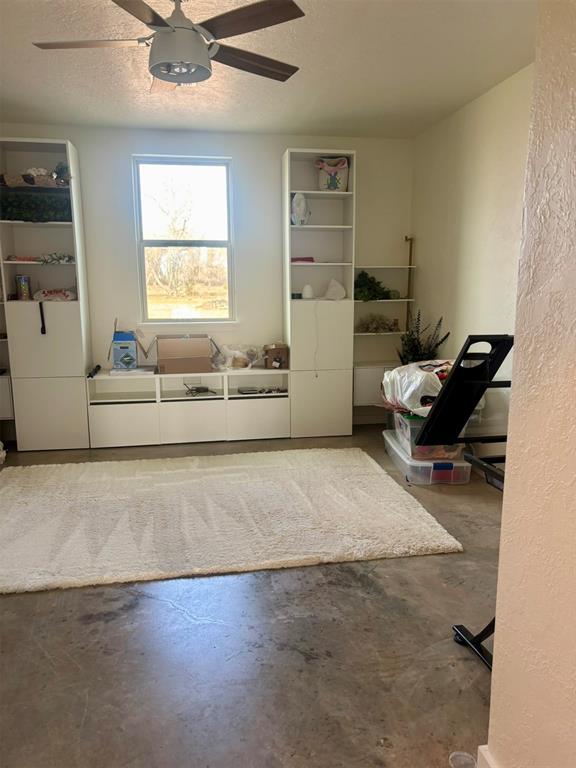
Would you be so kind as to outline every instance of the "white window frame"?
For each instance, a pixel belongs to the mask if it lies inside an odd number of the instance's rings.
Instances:
[[[155,155],[138,155],[133,157],[134,197],[140,295],[142,324],[176,324],[180,325],[201,324],[216,324],[236,322],[236,312],[235,293],[236,281],[233,246],[232,205],[231,158]],[[140,165],[153,165],[203,165],[224,166],[226,170],[227,198],[227,222],[228,240],[144,240],[141,204]],[[146,282],[145,247],[227,247],[228,303],[228,317],[177,318],[149,318]]]

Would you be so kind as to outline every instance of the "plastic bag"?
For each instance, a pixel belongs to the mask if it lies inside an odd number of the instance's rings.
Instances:
[[[440,393],[443,384],[438,374],[451,368],[452,361],[433,360],[413,363],[390,370],[384,371],[383,386],[383,395],[388,404],[395,410],[404,410],[423,417],[428,415],[432,402]]]
[[[213,364],[217,370],[224,370],[230,368],[251,368],[262,358],[262,350],[250,345],[237,345],[230,347],[226,345],[222,345],[213,359]]]
[[[382,386],[384,407],[394,411],[407,411],[419,416],[426,417],[430,410],[453,366],[454,360],[432,360],[413,363],[390,370],[385,371]],[[486,400],[482,397],[468,423],[481,423],[481,413]]]

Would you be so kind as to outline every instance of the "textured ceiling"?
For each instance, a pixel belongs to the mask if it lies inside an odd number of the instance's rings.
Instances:
[[[146,49],[42,51],[31,46],[33,41],[142,36],[148,29],[109,0],[0,0],[0,75],[1,117],[7,121],[272,132],[310,133],[331,135],[410,136],[477,96],[533,60],[534,0],[297,0],[307,16],[286,24],[230,39],[230,44],[293,63],[302,69],[284,85],[215,64],[213,77],[203,84],[171,93],[150,93]],[[226,10],[249,4],[244,0],[189,0],[182,8],[196,22]],[[165,17],[171,12],[172,0],[150,0],[150,4]]]

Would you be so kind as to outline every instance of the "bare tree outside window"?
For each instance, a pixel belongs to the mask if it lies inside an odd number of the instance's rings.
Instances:
[[[229,230],[229,210],[228,165],[222,161],[186,160],[172,160],[164,162],[160,159],[138,158],[136,162],[137,197],[144,314],[146,320],[191,321],[228,320],[232,315],[231,274],[231,246]]]

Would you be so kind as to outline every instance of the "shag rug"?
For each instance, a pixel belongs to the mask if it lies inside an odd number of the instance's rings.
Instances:
[[[213,456],[4,468],[0,473],[0,592],[12,592],[234,572],[461,551],[462,547],[429,513],[361,449],[294,450]]]

